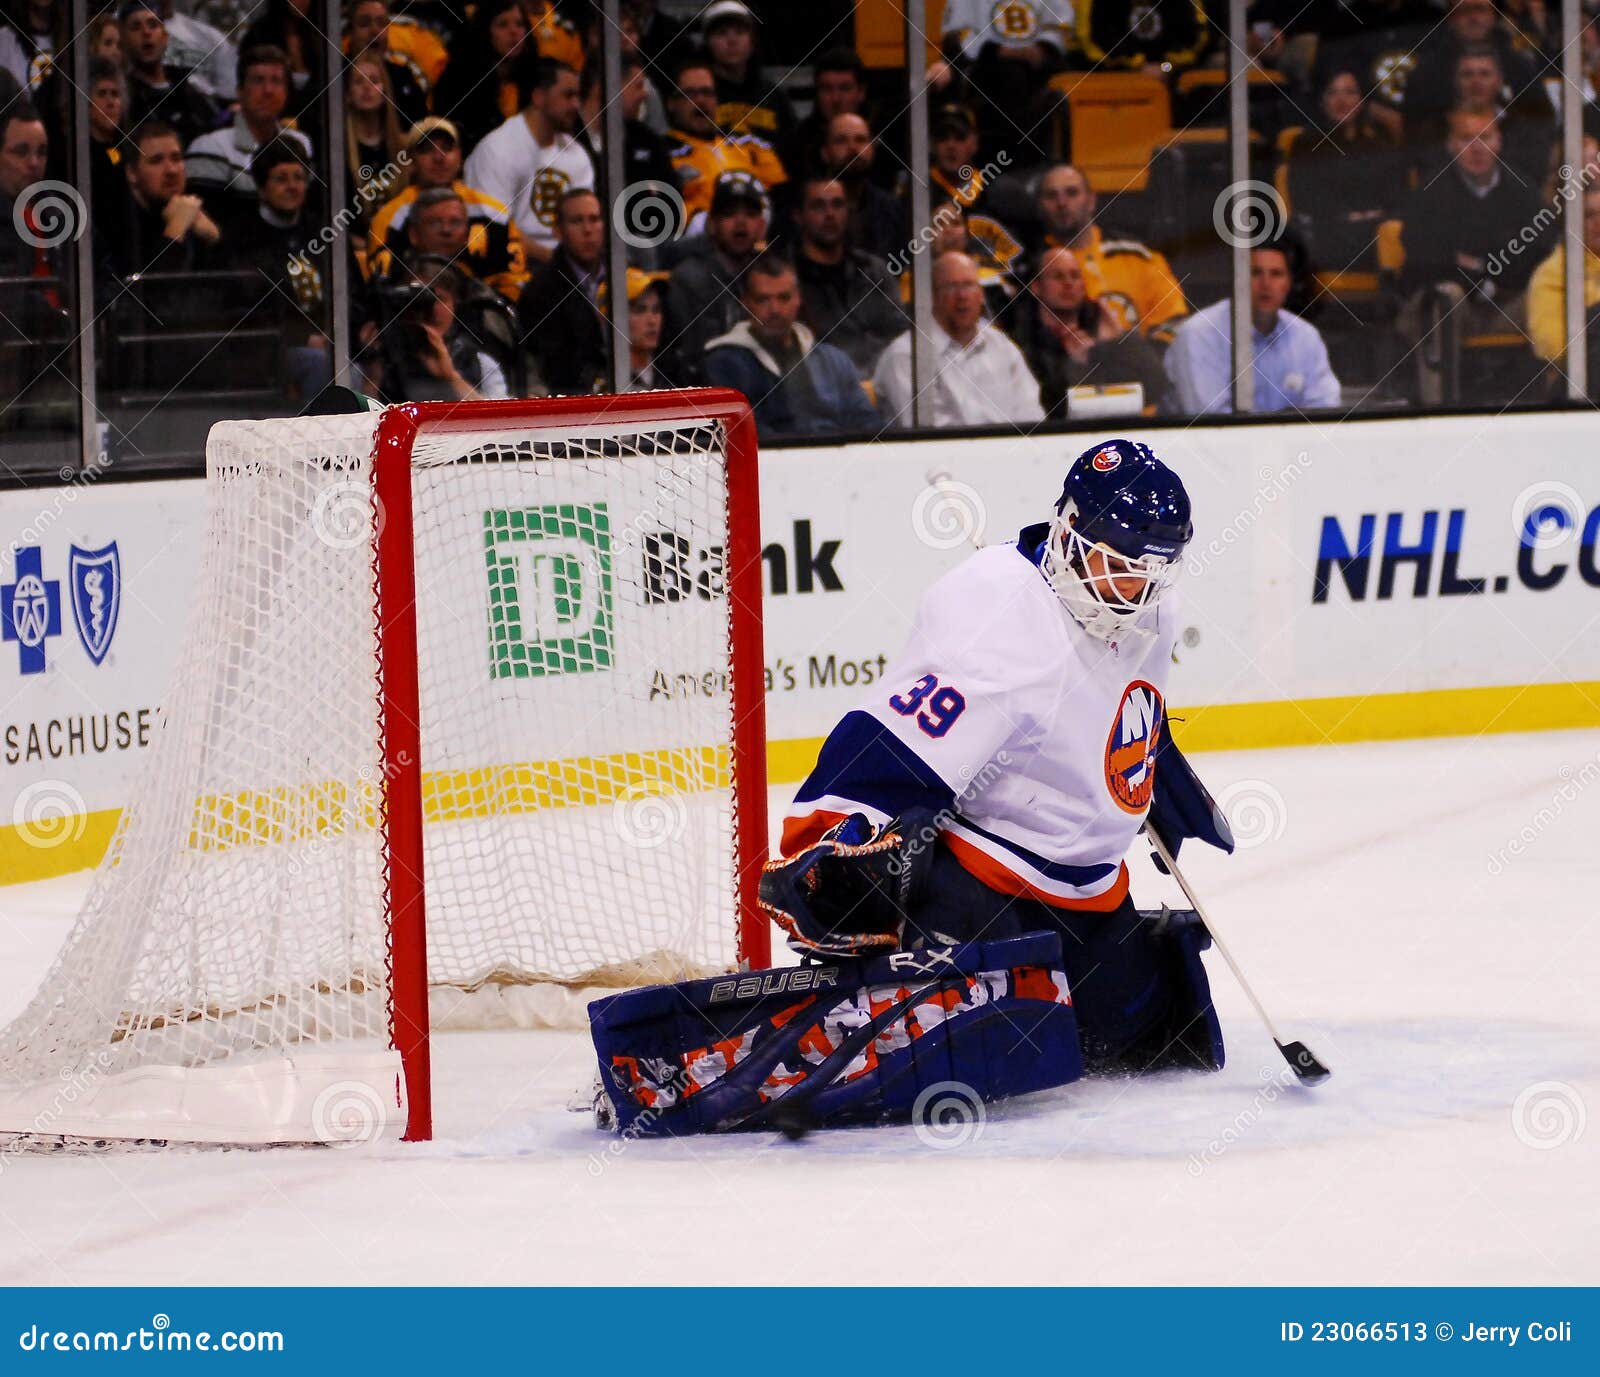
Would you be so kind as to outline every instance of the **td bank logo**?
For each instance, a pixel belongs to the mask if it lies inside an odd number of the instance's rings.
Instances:
[[[612,666],[613,603],[610,524],[605,504],[560,504],[489,510],[483,514],[488,579],[490,661],[492,678],[526,678],[607,670]]]

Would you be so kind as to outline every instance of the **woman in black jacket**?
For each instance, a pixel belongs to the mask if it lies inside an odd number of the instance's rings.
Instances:
[[[1287,153],[1289,207],[1295,228],[1307,242],[1315,266],[1324,271],[1370,271],[1376,268],[1376,230],[1404,194],[1404,166],[1395,147],[1367,115],[1366,92],[1353,65],[1326,69],[1318,86],[1318,119],[1302,130]]]
[[[450,43],[448,64],[440,79],[434,96],[434,112],[452,120],[460,131],[463,156],[469,155],[476,143],[523,107],[521,72],[528,58],[536,55],[519,0],[481,0],[467,24]]]

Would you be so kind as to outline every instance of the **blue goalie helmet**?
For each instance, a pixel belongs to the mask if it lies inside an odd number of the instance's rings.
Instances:
[[[1041,569],[1072,615],[1089,633],[1110,642],[1155,634],[1156,610],[1175,580],[1184,548],[1192,536],[1190,499],[1180,479],[1145,445],[1122,438],[1104,442],[1081,454],[1069,469],[1051,526]]]

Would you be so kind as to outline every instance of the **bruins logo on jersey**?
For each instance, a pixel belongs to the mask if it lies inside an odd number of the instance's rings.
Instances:
[[[1105,773],[1108,792],[1123,811],[1135,814],[1143,813],[1149,806],[1153,793],[1156,754],[1159,744],[1163,705],[1160,691],[1147,682],[1136,679],[1127,686],[1115,714],[1106,745]]]
[[[563,172],[555,168],[545,168],[538,172],[531,185],[529,195],[530,208],[537,219],[543,224],[554,229],[561,197],[571,185],[571,179]]]
[[[1031,4],[1021,0],[1001,0],[993,6],[990,22],[996,34],[1007,42],[1021,43],[1030,41],[1038,34],[1039,22]]]
[[[1122,333],[1132,330],[1140,324],[1140,317],[1137,307],[1128,295],[1118,292],[1108,292],[1097,295],[1095,299],[1103,311],[1108,313]]]
[[[1415,56],[1409,51],[1384,51],[1375,60],[1372,67],[1372,80],[1375,91],[1384,99],[1395,106],[1403,104],[1408,78],[1417,65]]]
[[[302,253],[290,256],[287,268],[288,283],[298,305],[308,313],[315,314],[321,310],[325,296],[323,279],[319,269],[309,255]]]

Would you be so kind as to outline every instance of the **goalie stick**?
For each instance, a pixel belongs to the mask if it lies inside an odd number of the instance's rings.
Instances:
[[[1302,1041],[1296,1040],[1285,1042],[1271,1018],[1244,977],[1240,968],[1214,924],[1177,864],[1173,855],[1152,828],[1146,825],[1143,830],[1151,845],[1180,887],[1209,934],[1215,946],[1273,1039],[1274,1043],[1302,1084],[1314,1086],[1329,1078],[1331,1072]]]

